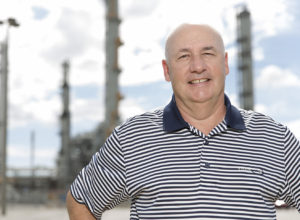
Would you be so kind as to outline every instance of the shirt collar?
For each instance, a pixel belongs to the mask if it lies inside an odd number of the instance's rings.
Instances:
[[[172,99],[168,105],[164,108],[163,117],[163,126],[165,131],[170,132],[179,130],[184,128],[188,128],[189,126],[187,122],[183,119],[177,107],[174,95],[173,94]],[[225,94],[225,102],[226,110],[225,121],[228,127],[231,128],[235,130],[244,130],[246,129],[243,118],[240,112],[235,106],[231,105],[229,98]]]

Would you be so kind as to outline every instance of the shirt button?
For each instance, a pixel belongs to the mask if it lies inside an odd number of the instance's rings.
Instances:
[[[205,138],[204,145],[208,145],[209,143],[210,142],[206,139]]]
[[[205,162],[205,166],[204,164],[205,168],[210,168],[210,164],[207,162]]]

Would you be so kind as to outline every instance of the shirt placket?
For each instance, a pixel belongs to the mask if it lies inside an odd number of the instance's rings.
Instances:
[[[201,170],[204,166],[205,169],[210,168],[211,164],[206,160],[205,152],[207,147],[209,147],[210,142],[213,138],[214,136],[219,134],[223,132],[226,132],[227,128],[227,124],[226,124],[225,120],[218,125],[207,135],[206,135],[200,131],[196,128],[191,125],[190,126],[190,132],[191,132],[196,136],[201,139],[201,143],[199,143],[199,151],[200,159],[199,157],[200,169],[200,179],[201,177]]]

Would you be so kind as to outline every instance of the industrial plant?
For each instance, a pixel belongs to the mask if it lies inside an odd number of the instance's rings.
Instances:
[[[90,160],[92,155],[98,150],[115,127],[120,123],[119,110],[119,103],[122,98],[119,88],[119,77],[121,73],[118,62],[118,48],[123,44],[119,34],[119,26],[121,22],[118,12],[118,0],[105,0],[106,10],[105,57],[106,62],[105,69],[105,120],[98,123],[96,129],[71,137],[72,112],[70,110],[70,84],[69,79],[72,72],[72,63],[68,60],[62,61],[61,68],[63,79],[61,83],[61,97],[63,109],[60,115],[60,150],[57,156],[56,166],[55,170],[33,167],[27,170],[9,169],[6,166],[7,108],[7,85],[8,63],[8,40],[1,43],[0,96],[0,134],[1,164],[0,162],[1,174],[0,182],[1,188],[1,204],[2,214],[6,213],[6,204],[11,202],[24,203],[35,203],[60,202],[64,203],[65,195],[70,184],[78,173]],[[237,41],[239,57],[238,63],[239,87],[239,100],[242,108],[249,109],[253,109],[254,104],[253,97],[251,42],[251,26],[250,13],[245,6],[237,14]],[[17,27],[18,25],[15,20],[10,19],[1,23],[8,22],[8,27]],[[31,138],[31,148],[33,153],[35,146],[35,135],[32,131]]]

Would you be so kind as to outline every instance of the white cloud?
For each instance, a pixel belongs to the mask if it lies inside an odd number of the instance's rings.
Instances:
[[[255,36],[254,40],[259,40],[262,38],[273,36],[283,31],[283,30],[287,30],[291,28],[294,20],[293,16],[290,12],[292,1],[280,0],[275,0],[253,1],[248,0],[247,3],[249,7],[251,14],[253,26],[253,31],[255,32]]]
[[[70,112],[71,110],[71,117],[72,123],[88,122],[89,121],[99,122],[103,121],[104,117],[104,110],[105,110],[101,99],[86,99],[78,98],[72,100],[71,107]]]
[[[145,111],[142,106],[139,105],[137,100],[135,99],[130,98],[126,98],[126,99],[120,102],[120,116],[122,121],[124,121],[129,118],[134,116],[137,115],[144,113]]]
[[[37,121],[40,121],[46,123],[51,123],[49,124],[55,123],[58,119],[60,107],[60,100],[58,97],[54,97],[50,99],[45,99],[37,101],[34,101],[30,102],[23,106],[24,111],[28,113],[31,113]]]
[[[59,94],[61,89],[62,79],[62,70],[61,63],[66,59],[70,59],[70,80],[71,86],[76,85],[103,84],[104,80],[104,59],[103,48],[105,32],[104,21],[104,8],[100,1],[94,0],[88,3],[80,1],[43,1],[33,0],[25,1],[12,0],[5,3],[4,7],[0,6],[1,18],[14,17],[20,22],[20,28],[10,28],[9,63],[9,80],[10,122],[10,127],[22,126],[33,120],[45,123],[52,123],[57,121],[61,108],[61,102]],[[34,20],[33,6],[37,6],[49,12],[42,20]],[[16,8],[15,5],[21,6]]]
[[[88,11],[66,9],[64,8],[58,18],[55,22],[53,31],[57,33],[59,37],[56,41],[53,38],[51,47],[47,47],[42,51],[42,55],[49,61],[57,63],[64,59],[69,57],[71,58],[75,57],[80,56],[85,53],[88,48],[93,47],[100,47],[99,41],[104,39],[104,28],[103,26],[104,22],[95,22],[97,17],[92,17]],[[97,24],[99,25],[98,36],[89,29]],[[102,38],[100,34],[101,24],[102,26]]]
[[[120,54],[121,56],[120,60],[121,64],[121,68],[125,67],[124,68],[120,76],[120,82],[121,86],[139,84],[153,82],[163,80],[163,71],[160,60],[163,59],[162,51],[157,45],[148,45],[148,48],[126,48],[120,50]],[[135,50],[136,49],[136,53]]]
[[[86,53],[79,58],[75,58],[70,61],[71,66],[70,73],[70,85],[73,86],[79,86],[98,85],[96,86],[104,85],[105,76],[104,55],[99,48],[91,48],[90,50],[86,51]]]
[[[254,110],[263,114],[267,114],[268,112],[268,107],[266,105],[262,104],[258,104],[260,103],[256,104],[255,105]]]
[[[229,68],[229,73],[233,72],[233,69],[232,71],[231,67],[235,68],[237,64],[238,60],[237,58],[238,52],[237,48],[234,46],[230,46],[232,47],[226,48],[227,55],[228,53],[228,62],[230,69]]]
[[[7,147],[8,165],[10,167],[18,167],[22,166],[23,168],[30,167],[31,163],[30,158],[31,157],[30,146],[21,145],[17,145],[11,146],[11,145]],[[52,167],[55,165],[55,161],[58,152],[56,148],[35,148],[34,155],[34,164],[35,166],[39,166],[39,165]]]
[[[230,94],[226,93],[228,96],[230,100],[231,104],[237,107],[239,107],[238,97],[237,94]]]
[[[121,9],[120,12],[121,17],[126,17],[126,19],[136,19],[141,17],[150,16],[157,6],[159,2],[159,0],[146,1],[134,0],[130,0],[122,1],[123,0],[119,1],[120,9]]]
[[[260,74],[256,80],[255,83],[258,88],[281,88],[295,86],[300,86],[300,79],[298,76],[288,69],[282,69],[279,67],[274,65],[271,65],[267,66],[261,70]]]
[[[267,106],[263,104],[257,103],[254,107],[254,111],[259,112],[265,114],[267,114],[270,110]],[[236,106],[236,107],[240,108],[239,102],[238,100],[238,96],[237,94],[233,94],[225,93],[228,95],[232,105]]]
[[[11,127],[25,125],[31,120],[36,120],[42,123],[56,123],[61,110],[60,90],[62,75],[61,63],[66,59],[70,59],[70,86],[103,85],[105,72],[104,42],[105,32],[105,13],[104,0],[43,0],[10,0],[0,3],[0,19],[15,17],[22,25],[18,28],[12,28],[10,36],[10,76],[10,103]],[[119,60],[122,71],[119,82],[123,86],[133,85],[163,80],[163,73],[160,60],[164,58],[163,43],[168,33],[179,24],[184,22],[195,23],[207,23],[218,29],[224,37],[225,44],[230,46],[230,57],[235,57],[237,52],[234,48],[236,37],[236,10],[235,6],[243,2],[247,2],[252,16],[254,35],[254,59],[262,61],[264,57],[263,49],[255,47],[257,41],[291,29],[293,22],[293,14],[288,11],[291,1],[281,0],[267,0],[261,1],[239,0],[229,0],[225,1],[215,0],[208,1],[200,0],[189,0],[186,5],[182,0],[155,0],[150,1],[128,0],[121,0],[119,6],[120,16],[122,20],[120,28],[121,40],[125,43],[120,49],[120,56]],[[103,120],[104,108],[101,98],[86,100],[73,98],[71,102],[72,118],[74,124],[78,123]],[[275,81],[269,73],[277,70],[278,76],[282,76],[281,70],[278,68],[264,69],[258,80],[259,86],[266,82],[274,86],[283,82],[287,85],[291,83],[298,85],[300,79],[288,70],[283,70],[286,78]],[[123,119],[144,111],[143,107],[138,104],[138,100],[129,97],[121,103],[120,111]],[[42,8],[49,12],[42,20],[34,20],[33,6]],[[1,40],[4,35],[2,26],[0,30]],[[233,64],[234,59],[230,59]]]
[[[294,133],[298,140],[300,140],[300,119],[298,120],[292,121],[287,123],[287,125],[292,132]]]
[[[50,97],[46,98],[33,98],[35,97],[24,99],[25,100],[19,99],[11,100],[9,107],[9,127],[12,128],[23,126],[27,124],[32,122],[36,122],[46,124],[56,124],[59,119],[59,115],[61,110],[61,101],[57,94],[55,94]],[[14,95],[18,96],[18,95],[22,97],[22,94],[14,91]]]
[[[45,124],[55,124],[58,120],[59,115],[57,111],[53,111],[53,109],[47,107],[52,107],[51,102],[43,101],[41,102],[35,102],[29,103],[27,108],[25,109],[19,109],[19,108],[15,106],[11,109],[10,113],[9,126],[11,128],[22,127],[29,123],[34,122]],[[39,114],[34,114],[37,113]]]
[[[264,53],[263,48],[259,47],[254,47],[253,50],[253,57],[254,61],[260,61],[264,60]]]

